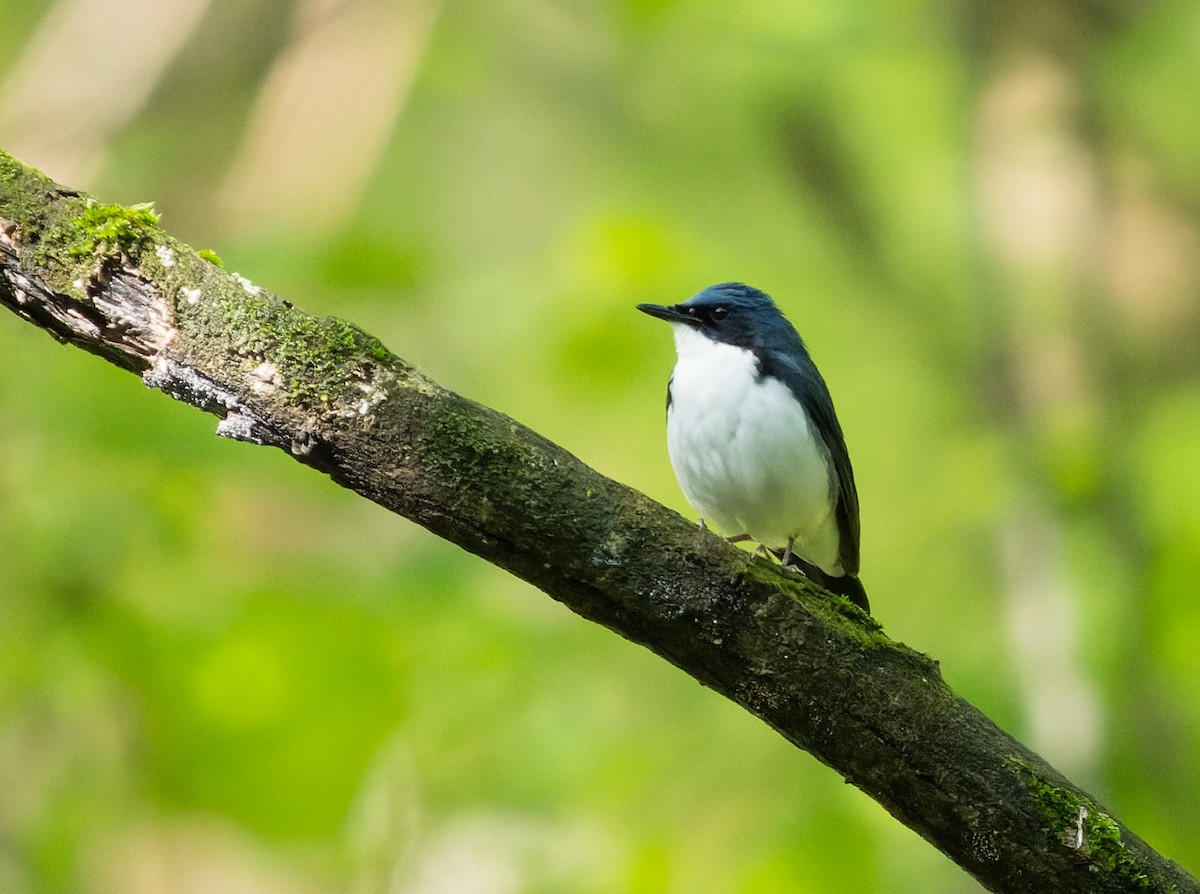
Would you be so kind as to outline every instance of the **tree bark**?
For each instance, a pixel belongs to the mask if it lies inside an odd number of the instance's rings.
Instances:
[[[579,614],[653,651],[760,718],[882,804],[994,892],[1198,892],[1200,884],[1122,825],[1107,809],[998,727],[944,684],[935,661],[887,638],[877,623],[853,605],[738,549],[624,485],[604,477],[516,421],[438,386],[352,324],[310,315],[202,257],[166,234],[149,208],[101,205],[0,153],[0,303],[56,337],[140,375],[146,384],[220,417],[218,435],[278,448],[364,496],[528,581]]]

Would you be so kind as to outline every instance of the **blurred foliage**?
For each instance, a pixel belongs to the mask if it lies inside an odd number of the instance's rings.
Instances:
[[[1193,595],[1200,572],[1200,164],[1198,6],[1191,3],[837,3],[515,0],[505,3],[362,0],[0,0],[0,147],[107,202],[153,202],[168,230],[308,309],[356,321],[444,384],[517,417],[605,472],[688,514],[666,460],[661,401],[673,354],[667,331],[633,312],[636,301],[677,301],[713,282],[741,278],[774,294],[805,336],[833,389],[858,473],[864,520],[863,577],[887,632],[938,658],[955,688],[1097,795],[1142,837],[1195,872],[1200,865],[1200,610]],[[212,438],[214,423],[80,352],[58,347],[13,317],[0,325],[0,891],[911,892],[979,890],[976,884],[874,803],[756,721],[641,649],[583,622],[537,592],[276,455]]]

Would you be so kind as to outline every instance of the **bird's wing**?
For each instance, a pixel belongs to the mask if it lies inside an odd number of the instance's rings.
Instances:
[[[839,556],[845,574],[857,576],[859,567],[860,521],[858,500],[853,471],[843,434],[826,384],[806,351],[799,358],[772,350],[759,359],[763,373],[776,376],[784,382],[805,408],[821,436],[833,465],[837,489],[835,513],[839,531]]]

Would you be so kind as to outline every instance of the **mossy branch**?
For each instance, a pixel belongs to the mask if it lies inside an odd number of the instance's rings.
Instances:
[[[625,486],[610,480],[513,420],[440,387],[351,324],[305,313],[170,238],[149,208],[106,205],[62,187],[0,152],[0,302],[54,336],[141,375],[146,384],[219,416],[218,434],[281,449],[343,485],[530,582],[583,616],[645,646],[753,713],[860,788],[995,892],[1200,892],[1198,883],[1120,824],[1109,812],[949,689],[933,660],[887,638],[876,623],[845,600],[781,573]]]

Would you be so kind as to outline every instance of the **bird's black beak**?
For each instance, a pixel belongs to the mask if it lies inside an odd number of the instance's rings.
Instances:
[[[637,309],[654,317],[673,323],[682,323],[696,325],[696,319],[680,310],[678,305],[668,306],[647,303],[637,304]]]

